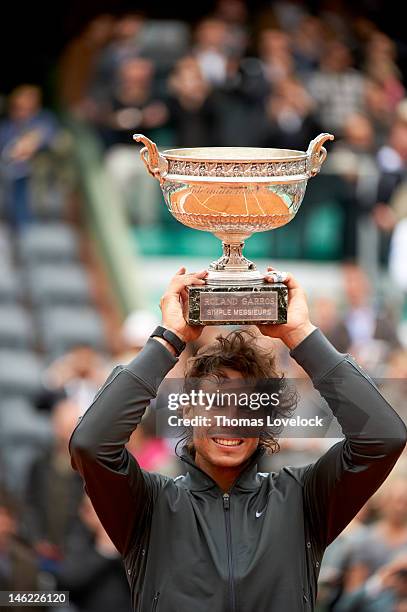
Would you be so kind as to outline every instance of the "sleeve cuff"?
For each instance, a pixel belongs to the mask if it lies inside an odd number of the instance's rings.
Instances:
[[[312,380],[321,379],[331,370],[337,365],[345,359],[345,355],[341,353],[330,343],[321,330],[317,328],[310,334],[297,346],[289,353],[301,367],[302,367]]]
[[[175,365],[179,360],[167,350],[164,345],[150,337],[143,348],[131,362],[124,367],[129,371],[156,391],[166,375]]]

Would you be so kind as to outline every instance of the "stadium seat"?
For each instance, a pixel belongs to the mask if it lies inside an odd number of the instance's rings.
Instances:
[[[18,496],[25,493],[30,468],[35,458],[52,444],[52,432],[49,416],[37,412],[31,402],[22,397],[11,397],[0,402],[0,458],[2,473],[4,477],[3,481],[6,486]]]
[[[34,353],[30,351],[4,349],[0,349],[0,398],[19,395],[23,397],[32,398],[36,397],[41,390],[41,378],[44,367],[43,361]]]
[[[10,265],[12,257],[12,251],[9,232],[5,224],[0,223],[0,269],[4,265]]]
[[[29,349],[33,347],[34,343],[34,326],[31,317],[28,313],[22,306],[14,304],[4,304],[0,306],[0,348],[21,349]]]
[[[3,265],[0,265],[0,303],[15,303],[21,296],[21,285],[19,281],[19,274],[15,271],[11,265],[7,265],[3,260]]]
[[[37,219],[46,220],[52,220],[56,221],[62,219],[66,206],[66,195],[61,188],[51,187],[47,187],[49,188],[39,195],[35,194],[33,205],[34,212]]]
[[[46,414],[37,412],[34,405],[27,398],[16,396],[0,402],[0,429],[3,442],[11,442],[10,437],[14,443],[24,441],[31,442],[33,437],[40,437],[43,441],[49,439],[51,432],[49,422],[49,418]]]
[[[88,306],[74,306],[70,307],[64,306],[54,306],[41,309],[39,316],[39,320],[43,345],[46,351],[52,356],[58,356],[77,346],[91,346],[102,351],[105,347],[105,338],[102,320],[96,311],[92,308]]]
[[[45,223],[41,224],[34,224],[28,228],[19,238],[19,251],[22,259],[25,263],[44,262],[51,262],[72,261],[77,259],[79,254],[79,242],[77,234],[68,224],[62,223]]]
[[[27,277],[27,283],[30,297],[34,306],[48,305],[81,304],[87,304],[90,300],[90,291],[88,275],[80,264],[70,262],[57,264],[46,263],[29,266],[26,271]]]

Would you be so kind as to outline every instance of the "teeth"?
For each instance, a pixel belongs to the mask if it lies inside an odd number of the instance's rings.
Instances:
[[[235,446],[240,445],[241,441],[242,440],[234,440],[226,439],[214,438],[215,442],[221,445],[230,446]]]

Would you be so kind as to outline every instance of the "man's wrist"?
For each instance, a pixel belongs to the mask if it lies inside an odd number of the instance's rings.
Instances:
[[[309,321],[301,325],[290,331],[285,335],[281,337],[282,342],[283,341],[290,351],[294,349],[314,331],[318,328]]]
[[[186,344],[186,340],[182,334],[178,331],[168,326],[162,325],[157,326],[151,335],[152,338],[156,339],[160,339],[162,344],[174,355],[178,358],[182,352],[185,348]]]
[[[187,340],[182,332],[168,325],[166,325],[163,321],[162,325],[165,329],[173,333],[178,336],[178,338],[184,342],[187,342]]]
[[[162,344],[172,355],[176,356],[176,351],[174,347],[168,341],[163,338],[155,336],[154,338],[153,336],[153,340]]]

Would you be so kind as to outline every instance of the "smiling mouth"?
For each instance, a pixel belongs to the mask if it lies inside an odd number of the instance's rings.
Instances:
[[[244,441],[241,439],[231,439],[217,438],[217,437],[212,440],[217,444],[221,446],[234,447],[241,445]]]

